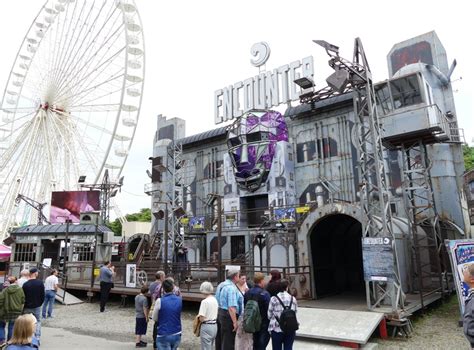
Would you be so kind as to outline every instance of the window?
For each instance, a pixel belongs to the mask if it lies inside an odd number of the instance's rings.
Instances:
[[[93,251],[92,244],[90,243],[74,243],[73,248],[73,261],[92,261],[93,259]]]
[[[387,83],[383,83],[383,84],[376,85],[374,88],[376,96],[377,102],[377,107],[379,114],[383,115],[387,114],[392,111],[393,108],[391,100],[389,88]]]
[[[37,250],[36,244],[32,243],[17,243],[15,246],[14,261],[19,262],[31,262],[36,261],[36,248]]]
[[[410,76],[394,80],[390,82],[390,87],[392,94],[393,100],[393,104],[395,109],[402,108],[408,106],[417,104],[422,102],[419,84],[417,75]]]

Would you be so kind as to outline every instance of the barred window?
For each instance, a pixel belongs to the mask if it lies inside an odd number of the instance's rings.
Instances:
[[[37,245],[34,243],[18,243],[15,245],[14,260],[14,261],[19,262],[29,262],[36,261],[36,255]]]
[[[73,246],[73,261],[92,261],[94,252],[93,251],[93,247],[92,243],[74,243]]]

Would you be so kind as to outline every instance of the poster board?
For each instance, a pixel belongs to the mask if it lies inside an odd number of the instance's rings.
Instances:
[[[285,223],[289,223],[291,224],[296,222],[296,208],[294,207],[289,207],[287,208],[275,208],[274,211],[274,219],[281,222]]]
[[[469,287],[463,280],[463,272],[470,264],[474,263],[474,239],[462,239],[460,240],[445,240],[445,245],[447,249],[452,269],[454,282],[459,302],[461,315],[464,315],[464,308],[465,300],[468,295]]]
[[[127,264],[126,267],[126,287],[131,288],[136,288],[136,264]]]
[[[362,237],[362,250],[364,274],[364,281],[380,281],[393,282],[395,278],[394,271],[394,259],[392,243],[392,239],[388,237]]]

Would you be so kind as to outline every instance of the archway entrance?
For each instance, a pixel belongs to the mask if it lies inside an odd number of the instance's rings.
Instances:
[[[310,242],[314,284],[317,299],[329,296],[340,295],[342,294],[359,299],[365,295],[365,286],[363,273],[362,250],[361,240],[362,234],[362,227],[360,222],[350,216],[341,214],[336,214],[327,216],[319,221],[313,228],[309,236]]]

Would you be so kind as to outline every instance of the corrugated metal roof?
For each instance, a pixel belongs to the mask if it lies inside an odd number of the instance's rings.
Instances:
[[[13,229],[11,233],[12,235],[25,234],[51,234],[66,233],[67,224],[54,224],[52,225],[30,225],[17,228]],[[70,224],[68,232],[71,234],[91,234],[95,233],[95,225],[89,224]],[[103,225],[98,225],[98,233],[113,232],[107,226]]]
[[[204,141],[208,141],[215,138],[224,137],[226,136],[226,131],[227,127],[220,127],[220,128],[209,130],[205,132],[189,136],[176,141],[184,146],[192,145],[191,144]]]
[[[321,110],[326,108],[330,106],[336,105],[353,99],[352,93],[347,93],[345,94],[336,96],[323,100],[317,102],[312,105],[310,104],[301,104],[294,107],[289,107],[285,112],[285,117],[295,118],[299,115],[303,115],[316,110]]]

